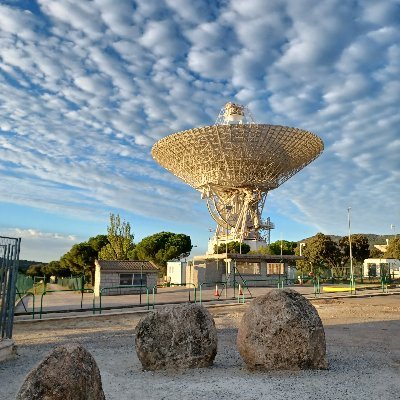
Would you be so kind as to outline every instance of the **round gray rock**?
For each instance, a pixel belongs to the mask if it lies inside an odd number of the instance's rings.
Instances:
[[[85,348],[78,344],[67,344],[55,348],[41,361],[39,365],[30,372],[25,379],[17,395],[16,400],[105,400],[105,396],[103,391],[100,373],[96,362],[92,356]]]
[[[326,346],[324,329],[320,318],[314,306],[304,297],[294,290],[287,289],[283,290],[274,290],[265,295],[256,298],[249,306],[239,325],[237,340],[237,345],[240,355],[250,369],[276,370],[324,369],[328,367],[326,355]]]
[[[187,304],[183,305],[168,306],[149,314],[140,320],[136,328],[136,351],[143,368],[147,370],[197,368],[211,366],[217,352],[217,333],[214,321],[210,313],[203,306]]]

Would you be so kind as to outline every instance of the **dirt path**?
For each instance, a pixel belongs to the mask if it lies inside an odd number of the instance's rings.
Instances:
[[[142,315],[136,314],[124,314],[94,318],[76,318],[56,322],[48,320],[34,323],[21,322],[15,325],[14,338],[18,345],[19,358],[0,364],[0,400],[13,399],[27,372],[55,345],[72,341],[79,341],[93,354],[99,366],[107,399],[232,399],[373,399],[400,399],[400,295],[360,299],[320,300],[313,301],[325,325],[330,370],[324,371],[303,371],[296,373],[270,373],[251,372],[246,369],[236,349],[235,342],[238,323],[246,306],[238,306],[210,308],[218,329],[218,352],[214,367],[183,372],[143,372],[134,350],[134,328]]]

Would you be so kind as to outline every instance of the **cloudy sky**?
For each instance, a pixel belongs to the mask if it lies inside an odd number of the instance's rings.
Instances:
[[[400,0],[140,0],[135,2],[126,0],[1,0],[0,9],[0,234],[22,237],[22,258],[47,261],[57,259],[75,243],[106,231],[109,212],[118,213],[131,223],[136,242],[147,235],[166,230],[190,234],[199,254],[205,251],[209,230],[214,225],[199,194],[158,166],[151,158],[150,149],[155,141],[175,131],[213,124],[220,109],[228,100],[248,105],[257,122],[294,126],[316,132],[325,142],[325,151],[316,161],[268,196],[264,214],[277,224],[271,239],[299,240],[319,232],[344,235],[347,230],[347,208],[351,207],[352,231],[357,232],[389,234],[393,223],[400,232]]]

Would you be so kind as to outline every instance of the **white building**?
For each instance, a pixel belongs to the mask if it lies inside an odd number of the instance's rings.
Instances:
[[[186,270],[187,262],[177,261],[168,261],[167,264],[167,282],[175,284],[182,284],[186,283]]]
[[[363,265],[363,273],[364,277],[380,277],[383,275],[390,275],[394,279],[400,278],[400,260],[394,259],[377,258],[375,259],[365,259]]]
[[[203,283],[227,282],[230,287],[234,282],[237,284],[246,281],[249,286],[264,286],[274,284],[280,280],[293,279],[295,272],[293,267],[288,267],[289,263],[293,265],[295,260],[302,259],[298,256],[290,255],[285,255],[237,254],[224,253],[210,255],[194,256],[193,261],[186,269],[186,283],[195,285],[197,287]]]

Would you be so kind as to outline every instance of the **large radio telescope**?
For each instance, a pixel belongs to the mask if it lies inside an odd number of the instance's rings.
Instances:
[[[240,241],[262,241],[262,232],[272,227],[269,221],[262,221],[262,212],[268,192],[275,189],[319,156],[323,149],[323,142],[318,136],[306,130],[276,125],[256,124],[247,107],[228,102],[222,109],[214,125],[196,128],[172,134],[156,142],[152,149],[152,156],[159,164],[197,190],[201,192],[202,198],[206,199],[209,211],[217,223],[216,240],[225,241],[235,240]]]

